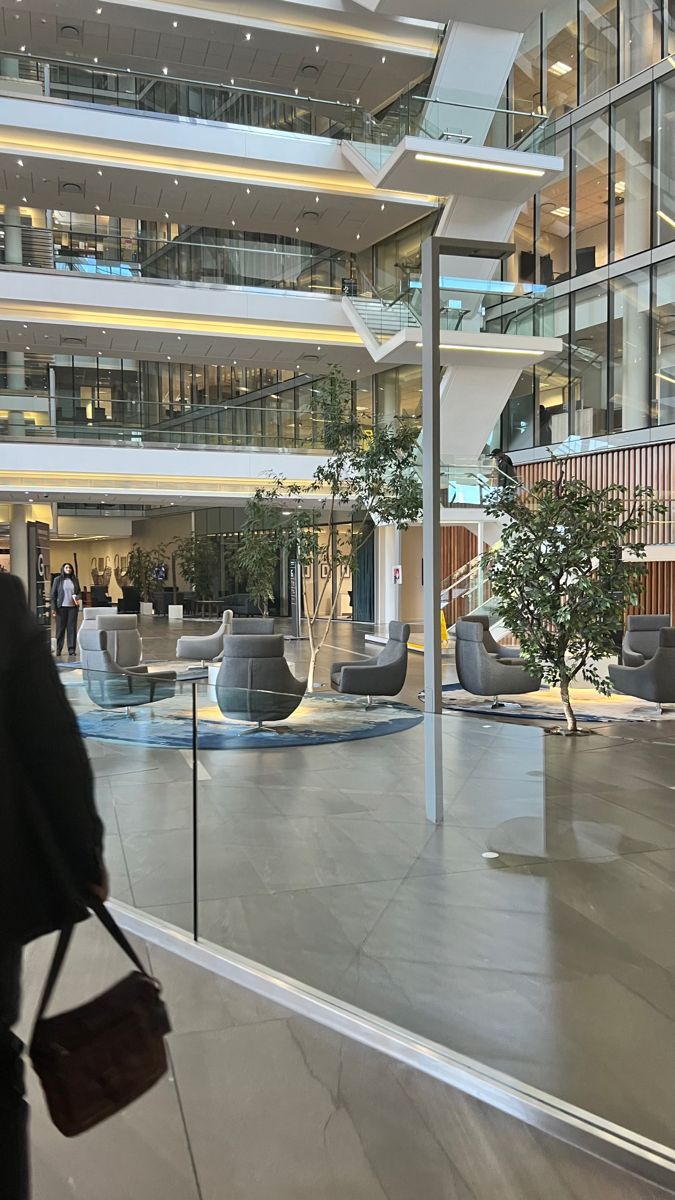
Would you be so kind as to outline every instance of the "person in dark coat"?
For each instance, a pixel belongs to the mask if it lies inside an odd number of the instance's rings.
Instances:
[[[0,855],[0,1136],[0,1197],[4,1200],[26,1200],[28,1193],[27,1106],[24,1097],[21,1041],[11,1032],[19,1014],[21,949],[29,941],[87,917],[86,894],[91,891],[104,900],[107,896],[107,878],[102,855],[103,827],[94,803],[92,774],[82,739],[39,624],[28,609],[23,586],[17,577],[0,573]]]
[[[496,478],[495,482],[495,486],[501,487],[510,486],[517,483],[517,474],[512,460],[508,454],[501,448],[496,448],[491,453],[494,462]]]
[[[67,632],[68,652],[73,657],[76,652],[77,620],[78,612],[81,603],[81,589],[72,564],[66,561],[62,566],[59,574],[53,580],[51,592],[52,613],[56,618],[57,657],[61,655]]]

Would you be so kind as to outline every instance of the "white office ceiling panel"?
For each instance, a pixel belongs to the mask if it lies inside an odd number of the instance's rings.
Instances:
[[[160,41],[160,36],[157,32],[145,30],[137,30],[134,35],[133,42],[134,55],[147,58],[154,58],[158,60],[158,56]]]

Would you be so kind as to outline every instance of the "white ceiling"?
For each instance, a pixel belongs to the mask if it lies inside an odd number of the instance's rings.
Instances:
[[[355,9],[355,17],[333,15],[329,21],[316,12],[304,20],[283,10],[281,20],[264,11],[279,7],[248,0],[246,18],[227,12],[227,3],[217,13],[207,7],[191,11],[185,4],[144,5],[112,2],[97,5],[94,0],[25,0],[0,7],[0,33],[4,52],[25,46],[34,57],[73,58],[92,63],[95,56],[101,65],[156,73],[165,66],[178,77],[217,82],[233,75],[240,85],[249,83],[292,93],[297,85],[304,94],[352,101],[358,96],[365,108],[378,109],[408,84],[425,77],[433,68],[437,47],[437,32],[432,28],[398,24],[390,20],[366,18]]]

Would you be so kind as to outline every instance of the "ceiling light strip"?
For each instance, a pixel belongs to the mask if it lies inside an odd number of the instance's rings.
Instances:
[[[456,157],[419,152],[414,155],[417,161],[448,166],[456,166],[464,168],[538,178],[544,177],[545,173],[544,169],[522,167],[494,162],[485,162],[473,159],[467,159]]]
[[[515,355],[534,357],[538,357],[543,356],[546,352],[542,350],[526,349],[522,349],[510,347],[486,346],[478,346],[462,345],[454,343],[439,345],[441,351],[463,352],[484,354]],[[415,344],[417,349],[423,348],[423,343],[419,342]]]

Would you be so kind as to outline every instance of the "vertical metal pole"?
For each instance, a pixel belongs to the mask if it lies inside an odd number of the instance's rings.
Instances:
[[[198,820],[198,733],[196,696],[198,684],[196,680],[191,682],[192,692],[192,799],[193,853],[192,857],[193,883],[193,937],[197,942],[199,934],[199,877],[198,873],[199,861]]]
[[[422,245],[422,319],[423,461],[424,669],[425,711],[424,723],[425,753],[425,802],[427,819],[439,825],[443,820],[442,701],[442,683],[440,629],[440,596],[441,586],[440,553],[440,313],[438,242],[432,235]]]

